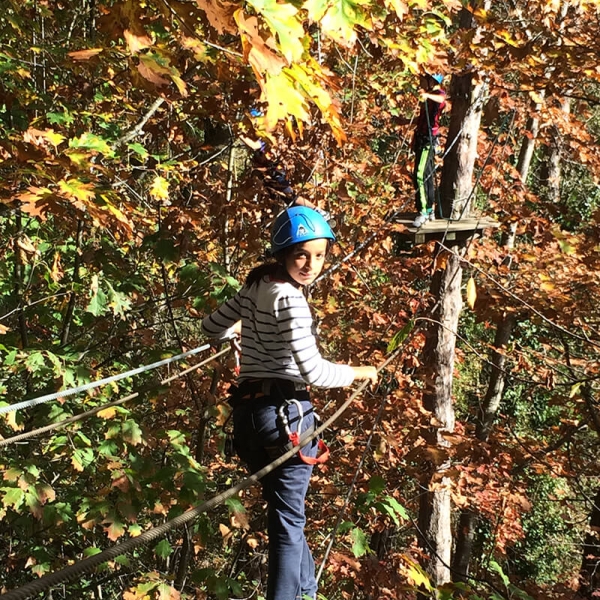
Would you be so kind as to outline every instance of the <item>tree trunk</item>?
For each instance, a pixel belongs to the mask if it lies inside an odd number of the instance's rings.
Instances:
[[[469,69],[461,74],[453,75],[450,86],[450,95],[452,106],[449,129],[446,144],[446,156],[443,164],[440,188],[440,213],[443,218],[459,219],[470,214],[470,205],[474,190],[472,181],[474,166],[477,155],[477,141],[482,112],[485,102],[486,87],[482,81],[477,80],[477,73]],[[487,10],[491,4],[490,0],[470,0],[468,8],[463,8],[459,14],[459,29],[476,29],[474,11],[481,8]],[[473,43],[477,41],[479,35],[475,32]]]
[[[600,488],[598,488],[592,506],[590,520],[590,528],[585,538],[583,548],[583,558],[579,578],[580,586],[578,592],[579,597],[592,600],[600,588]]]
[[[474,165],[477,154],[477,139],[485,93],[485,86],[483,82],[476,81],[476,75],[473,71],[453,76],[450,88],[450,93],[452,100],[452,107],[448,137],[446,145],[449,150],[444,161],[440,189],[441,214],[444,218],[459,219],[470,214],[470,207],[473,194],[473,177]]]
[[[445,269],[436,272],[432,282],[432,293],[436,301],[436,307],[432,316],[438,322],[428,330],[424,353],[424,360],[428,374],[423,399],[424,407],[431,412],[436,422],[436,427],[429,432],[429,443],[442,451],[449,443],[443,438],[443,434],[454,430],[455,418],[452,396],[452,389],[456,334],[462,303],[461,294],[462,268],[459,255],[455,253],[448,253]],[[443,475],[449,465],[443,462],[431,467],[426,474],[422,485],[427,490],[421,497],[419,516],[422,547],[429,556],[429,562],[424,567],[430,575],[433,585],[439,585],[450,581],[450,568],[452,544],[450,495],[448,489],[448,479]]]
[[[83,229],[83,220],[79,218],[77,228],[76,239],[75,256],[74,260],[72,281],[73,289],[80,281],[80,268],[82,253]],[[63,326],[60,337],[60,343],[61,347],[66,345],[68,342],[71,324],[75,306],[76,296],[75,288],[70,293],[68,304],[63,321]]]
[[[15,259],[14,270],[14,289],[16,302],[19,309],[18,315],[19,330],[22,350],[28,347],[28,334],[25,311],[24,284],[23,286],[24,266],[22,256],[23,251],[19,245],[19,242],[23,234],[23,230],[21,210],[17,209],[15,213],[15,218],[16,228],[14,240],[14,255]]]
[[[536,140],[539,132],[539,112],[542,106],[540,103],[532,103],[532,113],[528,120],[526,130],[520,150],[517,165],[517,169],[521,177],[521,181],[526,185],[526,180],[530,169],[531,161],[534,152]],[[541,92],[540,97],[544,97],[545,93]]]
[[[476,435],[479,440],[484,441],[488,440],[503,394],[505,383],[505,378],[504,367],[506,359],[504,351],[510,339],[516,320],[516,315],[513,313],[505,313],[497,326],[494,344],[494,349],[491,358],[492,367],[488,386],[477,425],[476,430]]]
[[[551,130],[551,144],[548,150],[548,154],[545,172],[545,182],[547,193],[547,197],[550,202],[557,203],[560,201],[561,166],[562,152],[562,136],[558,127],[554,125]],[[561,110],[567,120],[570,111],[570,98],[566,98],[561,101]]]

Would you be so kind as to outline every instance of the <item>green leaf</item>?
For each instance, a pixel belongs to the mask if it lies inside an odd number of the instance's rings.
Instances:
[[[85,558],[90,557],[101,553],[103,551],[99,548],[95,547],[90,547],[85,549],[84,548],[83,555]]]
[[[305,35],[303,24],[300,18],[298,18],[298,11],[291,3],[279,3],[275,0],[249,0],[249,4],[258,12],[262,14],[271,30],[277,34],[282,53],[290,63],[299,60],[302,56],[304,52],[304,46],[302,40]]]
[[[142,432],[138,424],[130,419],[123,422],[122,429],[123,439],[127,442],[133,445],[137,445],[141,443],[142,439]]]
[[[76,437],[80,439],[86,446],[90,447],[92,446],[92,442],[91,441],[83,432],[79,431],[78,431],[76,435]]]
[[[108,289],[108,306],[112,309],[113,314],[125,317],[125,312],[131,308],[131,302],[128,296],[122,292],[116,291],[110,283],[106,281],[106,285]]]
[[[383,502],[391,507],[399,516],[405,520],[409,520],[409,516],[405,508],[399,503],[398,503],[396,499],[390,496],[386,496],[383,501]]]
[[[352,551],[355,557],[359,558],[365,555],[369,550],[366,535],[360,528],[356,527],[351,531],[352,545]]]
[[[137,154],[144,159],[149,155],[147,150],[139,143],[135,142],[137,143],[131,143],[127,145],[128,148]]]
[[[34,373],[38,371],[45,366],[45,362],[44,355],[40,352],[35,351],[29,354],[25,360],[25,364],[29,372]]]
[[[62,113],[49,112],[45,114],[50,124],[54,124],[65,125],[69,125],[74,122],[74,117],[66,111]]]
[[[167,539],[163,539],[156,545],[154,553],[160,558],[166,558],[174,551]]]
[[[387,354],[394,352],[405,340],[414,327],[414,320],[410,319],[401,330],[394,335],[390,341],[387,348]]]
[[[375,493],[376,495],[381,493],[385,489],[386,485],[385,481],[382,476],[377,475],[373,475],[370,479],[368,484],[369,490]]]
[[[86,306],[86,311],[97,317],[103,315],[107,310],[107,300],[106,296],[102,290],[98,287],[95,291],[92,291],[92,295],[89,303],[87,307]]]
[[[25,495],[24,491],[19,488],[7,488],[0,488],[0,491],[4,492],[4,496],[2,501],[4,506],[7,507],[12,506],[14,510],[17,510],[21,505],[25,499]]]
[[[94,462],[94,454],[92,449],[88,448],[83,448],[81,449],[77,449],[73,452],[72,461],[73,464],[76,469],[81,471]]]
[[[491,560],[493,561],[490,561],[489,566],[490,570],[495,571],[499,575],[503,582],[507,588],[510,583],[510,581],[507,575],[505,575],[503,571],[501,566],[495,561]]]
[[[108,141],[92,133],[88,132],[83,134],[78,138],[70,139],[69,146],[73,148],[84,148],[89,150],[96,151],[108,157],[113,157],[114,153],[109,144]]]

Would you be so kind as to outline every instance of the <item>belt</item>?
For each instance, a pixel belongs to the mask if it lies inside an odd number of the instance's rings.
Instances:
[[[278,378],[267,378],[263,379],[242,380],[237,387],[237,396],[243,399],[256,398],[266,396],[277,396],[283,399],[308,399],[308,388],[306,384],[301,382],[296,382],[291,380]]]

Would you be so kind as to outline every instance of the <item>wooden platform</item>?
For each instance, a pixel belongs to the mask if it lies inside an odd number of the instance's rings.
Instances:
[[[465,241],[475,236],[479,236],[487,229],[497,229],[501,224],[489,217],[481,216],[472,216],[456,220],[439,219],[427,222],[418,228],[413,226],[416,215],[415,213],[399,214],[392,222],[399,223],[405,226],[407,230],[397,232],[398,237],[404,241],[411,241],[415,244],[421,244],[431,240],[452,242]]]

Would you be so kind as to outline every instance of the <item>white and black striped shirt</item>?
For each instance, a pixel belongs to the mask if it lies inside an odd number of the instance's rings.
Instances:
[[[211,338],[224,338],[232,334],[230,328],[238,321],[242,321],[241,345],[242,355],[239,379],[282,378],[324,388],[345,387],[354,381],[354,370],[348,365],[332,363],[322,358],[313,333],[313,319],[307,302],[301,291],[288,282],[272,281],[267,277],[251,287],[244,286],[235,296],[202,321],[202,331]]]

